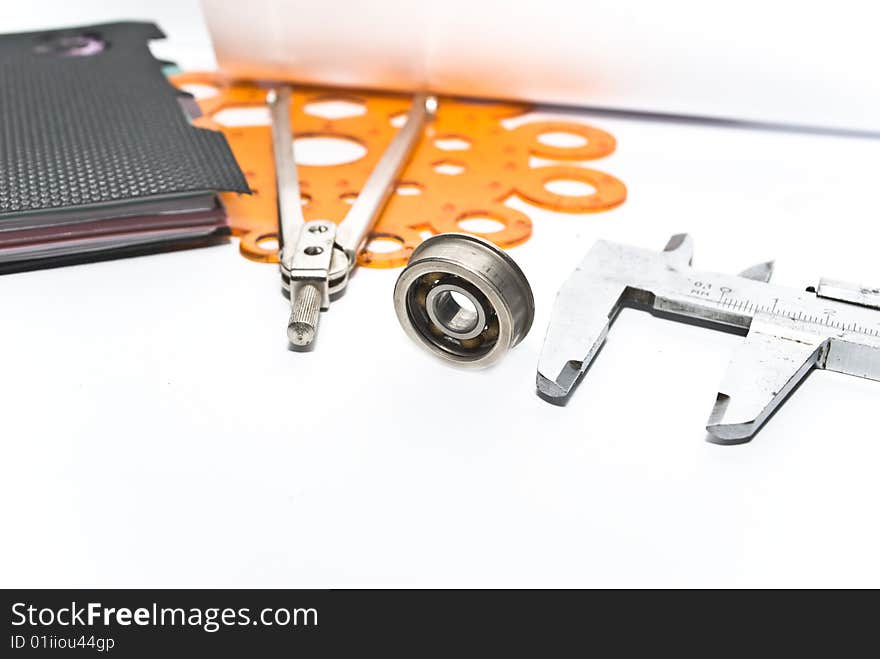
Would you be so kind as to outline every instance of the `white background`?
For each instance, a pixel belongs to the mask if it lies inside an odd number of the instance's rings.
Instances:
[[[510,252],[531,279],[538,305],[534,331],[492,370],[466,373],[434,360],[407,341],[394,316],[390,295],[397,271],[360,270],[345,297],[322,317],[320,343],[310,355],[286,351],[286,310],[275,269],[240,258],[237,245],[0,277],[0,586],[221,585],[336,586],[880,586],[878,502],[878,383],[830,373],[815,372],[752,443],[728,448],[706,443],[704,427],[731,352],[741,338],[629,312],[619,319],[602,354],[566,409],[547,405],[534,394],[535,368],[555,292],[596,238],[661,248],[671,232],[690,231],[695,237],[697,267],[733,273],[760,261],[777,258],[776,283],[802,288],[825,276],[878,284],[876,176],[880,142],[586,116],[619,138],[619,152],[595,165],[625,181],[630,199],[615,212],[567,217],[527,208],[536,223],[531,242]],[[209,41],[193,2],[10,4],[4,13],[4,31],[123,18],[155,18],[171,38],[154,51],[192,69],[212,64]]]
[[[591,107],[622,107],[632,110],[880,130],[880,78],[876,73],[880,44],[876,36],[880,6],[869,0],[741,0],[720,3],[695,0],[448,0],[433,2],[390,0],[316,2],[312,0],[248,0],[246,12],[238,0],[203,0],[221,67],[246,75],[345,85],[377,86],[409,90],[421,84],[443,93],[533,100]]]

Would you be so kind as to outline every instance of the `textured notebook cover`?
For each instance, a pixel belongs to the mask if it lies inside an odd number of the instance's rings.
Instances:
[[[250,191],[222,133],[192,127],[178,99],[186,95],[171,86],[162,70],[164,64],[152,56],[147,42],[165,37],[155,24],[126,22],[50,31],[0,35],[0,224],[4,217],[97,204],[114,204],[208,191]]]

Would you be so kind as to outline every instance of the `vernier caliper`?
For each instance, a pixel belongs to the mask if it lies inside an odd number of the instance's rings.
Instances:
[[[291,312],[287,332],[290,343],[300,349],[310,346],[316,335],[320,311],[328,309],[331,301],[344,293],[351,271],[355,268],[359,252],[397,184],[397,180],[419,140],[426,121],[434,115],[437,105],[436,98],[422,94],[415,95],[405,123],[398,131],[360,191],[344,221],[340,225],[326,220],[305,221],[302,210],[300,189],[294,155],[293,136],[290,119],[291,87],[281,87],[269,93],[267,100],[270,108],[277,187],[281,244],[280,260],[283,288],[289,293]]]
[[[602,345],[612,322],[623,306],[644,308],[658,315],[739,331],[747,336],[734,354],[723,380],[707,426],[712,440],[721,443],[741,443],[750,439],[811,369],[818,368],[880,381],[880,290],[825,280],[803,292],[768,284],[774,264],[763,263],[735,276],[692,270],[693,241],[688,235],[674,235],[662,253],[603,241],[597,242],[558,294],[537,371],[538,394],[551,402],[564,403]]]

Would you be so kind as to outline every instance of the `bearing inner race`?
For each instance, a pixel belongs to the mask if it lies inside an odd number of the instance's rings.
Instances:
[[[426,308],[428,316],[432,322],[441,327],[450,335],[460,340],[474,338],[482,332],[486,324],[487,314],[481,303],[470,293],[464,288],[455,284],[447,283],[434,286],[426,296]]]

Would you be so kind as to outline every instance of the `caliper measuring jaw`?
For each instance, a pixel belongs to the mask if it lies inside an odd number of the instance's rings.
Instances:
[[[880,381],[880,290],[826,280],[804,291],[769,285],[773,262],[760,264],[736,276],[698,271],[692,268],[693,240],[684,234],[673,236],[662,253],[604,241],[597,242],[561,289],[556,300],[537,371],[537,393],[550,403],[565,404],[604,342],[613,321],[623,307],[643,308],[658,316],[739,332],[746,338],[733,355],[706,426],[712,442],[734,444],[749,441],[787,397],[814,367]]]

